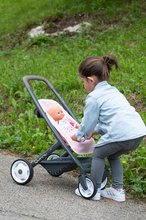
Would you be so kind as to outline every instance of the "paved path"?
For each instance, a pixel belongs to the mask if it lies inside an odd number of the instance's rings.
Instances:
[[[74,220],[78,219],[81,220],[97,220],[95,219],[102,220],[146,220],[146,203],[138,202],[134,202],[133,200],[127,199],[127,201],[123,203],[119,203],[105,199],[103,199],[100,201],[91,201],[80,198],[75,195],[74,191],[78,183],[77,178],[73,177],[69,174],[64,174],[58,178],[52,177],[41,167],[37,165],[34,169],[34,176],[30,183],[26,186],[20,186],[14,183],[11,178],[9,172],[10,167],[12,162],[17,158],[11,155],[5,154],[0,152],[0,220]]]

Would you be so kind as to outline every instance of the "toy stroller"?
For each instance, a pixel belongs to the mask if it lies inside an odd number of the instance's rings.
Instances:
[[[27,159],[18,159],[13,162],[10,169],[10,173],[12,178],[16,183],[20,185],[24,185],[30,182],[33,177],[34,167],[39,164],[46,169],[46,170],[51,176],[58,177],[65,172],[73,170],[79,167],[80,173],[78,180],[78,185],[79,191],[82,197],[86,199],[92,198],[96,193],[97,189],[96,184],[94,180],[90,175],[91,159],[91,153],[93,152],[93,148],[95,144],[94,139],[92,138],[83,142],[77,142],[73,141],[70,137],[70,133],[59,125],[48,113],[48,111],[52,105],[56,105],[61,108],[66,118],[72,122],[78,124],[77,120],[65,102],[51,84],[48,80],[42,77],[32,75],[23,77],[23,82],[29,93],[37,109],[38,117],[44,118],[47,124],[53,132],[57,142],[48,148],[48,150],[41,155],[30,163]],[[47,86],[53,93],[57,99],[58,99],[59,103],[51,99],[42,99],[38,100],[35,96],[30,85],[30,81],[37,81],[45,83]],[[102,181],[101,188],[104,188],[107,182],[107,168],[105,165],[105,170]],[[86,154],[89,156],[74,156],[74,152],[78,154]],[[84,192],[90,187],[91,191],[88,195]],[[62,150],[60,154],[54,152],[60,150]]]

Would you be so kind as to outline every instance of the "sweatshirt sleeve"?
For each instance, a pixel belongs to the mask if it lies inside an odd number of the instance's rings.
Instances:
[[[98,104],[95,98],[90,96],[88,96],[85,103],[84,111],[84,115],[81,122],[80,127],[77,132],[76,134],[77,136],[77,140],[80,140],[81,138],[85,138],[85,140],[92,131],[93,131],[96,126],[98,122],[99,114],[99,109]]]

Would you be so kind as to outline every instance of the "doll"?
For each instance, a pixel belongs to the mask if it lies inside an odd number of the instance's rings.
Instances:
[[[52,105],[47,112],[57,123],[61,128],[70,133],[72,133],[76,132],[76,129],[79,128],[79,125],[69,118],[70,117],[65,116],[65,114],[60,106],[54,105]]]

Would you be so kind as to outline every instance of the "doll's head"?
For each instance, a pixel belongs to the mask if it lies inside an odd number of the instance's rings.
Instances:
[[[59,121],[62,119],[63,119],[64,115],[62,108],[56,105],[54,105],[50,107],[48,111],[48,113],[54,120],[58,122]]]

